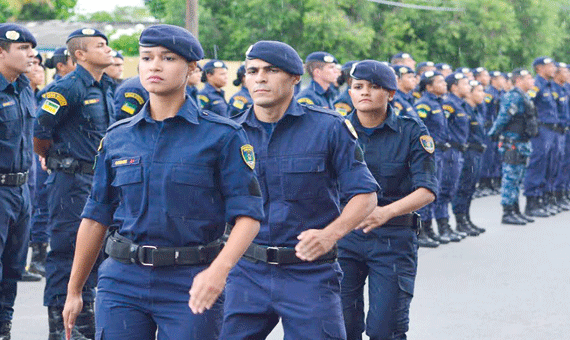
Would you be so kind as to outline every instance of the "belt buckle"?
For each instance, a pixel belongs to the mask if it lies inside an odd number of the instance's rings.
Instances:
[[[153,250],[158,248],[155,246],[145,245],[141,245],[143,246],[139,246],[139,253],[138,255],[139,259],[139,263],[144,266],[149,266],[151,267],[155,265],[152,263],[144,262],[144,256],[141,256],[141,254],[144,254],[144,250],[146,249],[150,249]]]
[[[277,247],[267,247],[266,250],[266,263],[272,265],[277,265],[280,263],[274,261],[278,261],[278,254],[279,248]],[[273,261],[270,261],[270,258],[272,258]],[[270,254],[274,254],[271,256],[270,255]]]

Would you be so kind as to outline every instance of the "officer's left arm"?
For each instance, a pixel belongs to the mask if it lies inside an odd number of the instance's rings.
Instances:
[[[247,138],[242,128],[231,132],[227,142],[220,153],[219,170],[219,177],[220,189],[224,199],[227,223],[234,224],[232,231],[223,249],[211,265],[195,277],[190,292],[189,306],[194,313],[201,313],[212,306],[224,288],[229,270],[236,264],[259,231],[259,222],[263,217],[263,204],[259,184],[253,170],[255,166],[254,150],[248,143]]]
[[[508,93],[501,97],[500,101],[499,112],[497,118],[494,123],[492,127],[487,134],[487,135],[491,137],[496,136],[500,133],[509,122],[511,118],[516,112],[517,108],[515,104],[514,97],[515,95],[512,93]],[[513,109],[515,111],[513,114]]]
[[[339,239],[355,228],[365,217],[369,215],[377,204],[377,197],[376,193],[379,189],[377,182],[367,168],[362,151],[358,145],[356,133],[348,120],[342,121],[339,117],[330,134],[329,145],[330,160],[328,164],[332,166],[330,170],[332,176],[336,176],[343,201],[348,201],[340,216],[330,224],[323,229],[313,229],[304,231],[298,236],[299,242],[296,247],[297,257],[303,260],[312,261],[329,251]]]

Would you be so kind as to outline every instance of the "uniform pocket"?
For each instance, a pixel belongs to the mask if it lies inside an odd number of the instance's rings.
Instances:
[[[4,107],[0,106],[0,139],[7,140],[15,136],[16,134],[21,132],[18,128],[19,119],[18,118],[18,107],[15,102],[9,106]],[[0,105],[10,103],[14,100],[2,103],[0,99]]]
[[[117,167],[115,173],[115,177],[112,182],[112,186],[120,188],[121,196],[121,202],[129,212],[135,216],[140,210],[143,195],[142,190],[142,167],[138,165],[136,166],[129,166]]]
[[[344,325],[342,325],[338,323],[327,321],[322,321],[323,336],[322,340],[333,340],[346,339],[346,332],[344,329]]]
[[[197,167],[188,165],[174,167],[170,174],[170,180],[166,183],[167,205],[167,212],[170,216],[177,217],[182,217],[192,219],[196,219],[211,218],[212,212],[217,210],[217,213],[221,213],[220,208],[215,208],[223,206],[218,202],[222,201],[221,194],[216,188],[214,177],[214,169],[205,167]]]
[[[293,159],[287,159],[282,163],[283,173],[283,194],[285,199],[290,200],[298,200],[315,198],[325,196],[328,185],[325,159],[322,157],[301,157]]]

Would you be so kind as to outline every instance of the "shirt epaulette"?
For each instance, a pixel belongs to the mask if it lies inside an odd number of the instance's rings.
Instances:
[[[241,128],[241,126],[237,123],[230,119],[219,115],[210,111],[206,110],[202,110],[200,114],[199,113],[199,117],[212,122],[227,125],[237,130]]]
[[[131,122],[136,115],[133,115],[133,116],[117,121],[109,126],[107,129],[107,133],[118,126]]]
[[[339,113],[334,110],[329,109],[325,108],[315,105],[308,105],[300,103],[299,104],[299,105],[306,109],[320,113],[328,114],[341,119],[344,120],[344,116],[343,118]]]

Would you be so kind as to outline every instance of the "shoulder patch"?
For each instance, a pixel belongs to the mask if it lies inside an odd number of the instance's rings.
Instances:
[[[443,105],[442,108],[447,112],[451,114],[455,112],[455,110],[452,106],[448,105]]]
[[[416,91],[415,90],[412,94],[414,97],[418,99],[421,98],[421,93]]]
[[[255,155],[254,151],[253,146],[249,144],[244,144],[246,145],[241,146],[240,151],[243,159],[247,166],[253,170],[254,170],[255,166]]]
[[[44,98],[55,99],[55,101],[57,101],[60,106],[67,106],[68,104],[67,100],[65,98],[62,94],[55,92],[48,92],[44,94]]]
[[[425,150],[429,153],[431,154],[434,153],[435,149],[435,144],[432,137],[428,135],[422,135],[420,138],[420,143]]]
[[[57,103],[56,102],[49,99],[46,99],[43,104],[41,108],[42,110],[47,112],[53,115],[56,115],[59,110],[61,106]]]
[[[357,139],[358,139],[358,135],[356,131],[351,123],[348,119],[345,119],[344,121],[345,125],[348,129],[351,134]]]
[[[425,104],[420,104],[416,106],[416,111],[424,110],[428,112],[431,111],[431,107],[429,105]]]
[[[534,88],[530,90],[528,90],[527,94],[530,96],[528,97],[535,98],[537,94],[537,91],[534,90]]]
[[[127,98],[132,98],[136,100],[140,105],[142,105],[146,102],[145,101],[139,94],[132,92],[125,92],[124,97]]]
[[[121,108],[121,111],[123,111],[131,115],[133,115],[134,114],[136,109],[135,105],[129,102],[125,102]]]
[[[487,104],[490,103],[491,103],[492,99],[493,101],[493,96],[491,94],[487,93],[486,92],[484,99]]]
[[[12,100],[2,103],[2,107],[7,107],[12,106],[16,103],[15,102],[14,100]]]
[[[313,101],[311,99],[307,98],[299,98],[297,101],[298,103],[310,105],[315,105]]]
[[[208,97],[204,95],[198,95],[199,100],[204,103],[208,103],[210,101]]]
[[[394,104],[393,104],[396,109],[400,110],[404,109],[403,108],[402,104],[398,102],[394,102]]]
[[[335,110],[343,116],[345,116],[352,111],[352,110],[351,106],[346,103],[339,102],[339,103],[334,104]]]

